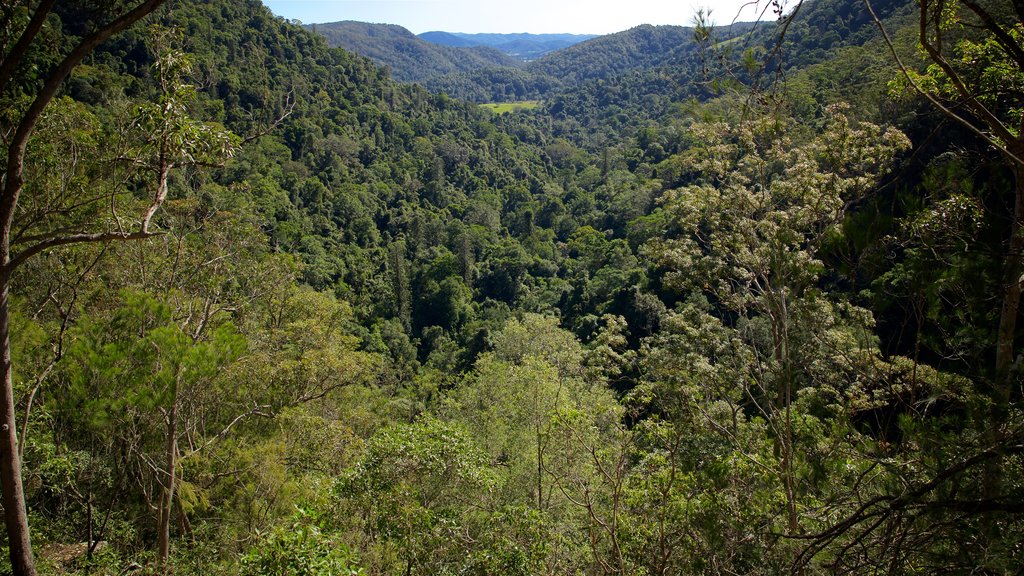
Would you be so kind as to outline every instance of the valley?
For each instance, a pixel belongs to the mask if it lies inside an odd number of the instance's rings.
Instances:
[[[698,13],[690,26],[644,25],[608,35],[415,34],[399,26],[350,21],[304,25],[274,15],[258,0],[71,2],[15,0],[0,11],[0,129],[8,159],[2,167],[0,343],[4,347],[0,476],[5,526],[0,574],[355,575],[444,574],[1014,574],[1024,562],[1024,390],[1019,351],[1024,199],[1021,135],[1024,13],[1002,2],[805,0],[758,21],[714,27]]]

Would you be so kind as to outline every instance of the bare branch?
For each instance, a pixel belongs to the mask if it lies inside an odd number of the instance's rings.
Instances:
[[[200,446],[192,449],[180,457],[180,462],[204,450],[216,442],[226,437],[232,428],[239,423],[247,418],[254,416],[266,417],[268,418],[273,417],[271,413],[266,411],[271,407],[267,405],[262,406],[254,404],[252,408],[246,412],[239,414],[219,432]]]
[[[278,127],[284,120],[292,114],[296,106],[296,102],[293,98],[293,92],[289,91],[285,98],[284,108],[281,114],[262,129],[244,138],[241,142],[243,145],[251,142],[263,136],[268,134]]]
[[[119,241],[141,240],[162,235],[162,232],[151,232],[141,230],[125,234],[117,232],[83,233],[55,237],[38,243],[20,252],[10,260],[4,268],[8,273],[16,268],[33,256],[44,251],[55,247],[74,244]]]

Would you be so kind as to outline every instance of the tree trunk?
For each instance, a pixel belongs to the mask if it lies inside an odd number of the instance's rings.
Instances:
[[[11,351],[9,333],[9,291],[7,278],[0,278],[0,368],[2,375],[3,388],[0,392],[0,484],[4,513],[4,521],[7,533],[11,565],[15,576],[34,576],[36,572],[32,551],[21,472],[13,391]]]
[[[997,446],[1004,441],[1003,426],[1007,421],[1014,380],[1013,376],[1016,326],[1020,311],[1022,263],[1024,252],[1024,234],[1021,229],[1024,222],[1024,166],[1011,161],[1010,165],[1014,176],[1015,198],[1009,240],[1003,266],[1002,300],[996,342],[996,354],[991,395],[992,402],[987,431],[990,445]],[[993,458],[986,462],[984,469],[983,492],[986,499],[998,499],[1002,494],[1003,458]],[[984,530],[990,537],[995,525],[986,518]],[[1011,150],[1015,155],[1024,152],[1024,147],[1017,147]]]
[[[1003,271],[1003,292],[999,326],[997,334],[994,392],[994,400],[1005,407],[1010,398],[1012,386],[1012,377],[1011,370],[1014,362],[1016,325],[1019,314],[1021,292],[1022,254],[1024,254],[1024,235],[1021,228],[1024,223],[1024,168],[1020,164],[1011,162],[1011,166],[1015,181],[1015,203],[1011,223],[1010,236]]]
[[[50,72],[44,83],[10,135],[0,202],[0,366],[0,387],[0,486],[11,561],[14,576],[35,576],[36,572],[31,544],[21,472],[21,464],[14,409],[11,350],[9,336],[9,290],[12,271],[28,257],[46,247],[40,242],[36,251],[19,254],[13,262],[11,258],[10,236],[20,195],[22,191],[25,154],[29,138],[43,113],[73,69],[99,45],[152,12],[167,0],[144,0],[139,4],[120,15],[95,32],[81,40]],[[20,35],[17,43],[0,63],[0,90],[6,89],[8,80],[22,62],[55,2],[46,0],[36,6],[28,26]],[[86,234],[79,241],[91,241]]]
[[[170,550],[170,528],[174,497],[176,473],[176,467],[178,458],[177,437],[176,428],[178,403],[175,397],[167,417],[166,464],[165,478],[163,482],[158,521],[158,557],[160,566],[166,567],[168,563]]]
[[[535,423],[536,445],[537,467],[536,473],[537,488],[537,511],[543,511],[543,451],[541,431],[539,422]]]
[[[775,294],[771,294],[768,307],[773,337],[773,354],[779,370],[775,393],[775,416],[782,419],[782,430],[777,430],[776,449],[780,451],[780,473],[783,480],[786,499],[787,525],[790,534],[795,535],[800,532],[799,518],[796,499],[796,485],[793,460],[794,456],[791,405],[793,392],[792,388],[794,377],[789,342],[787,294],[784,289],[778,291],[777,300]]]

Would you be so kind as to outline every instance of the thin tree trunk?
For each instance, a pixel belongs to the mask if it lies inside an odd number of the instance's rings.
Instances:
[[[168,414],[166,448],[166,475],[163,483],[158,522],[158,556],[160,566],[166,567],[168,563],[170,550],[170,528],[174,497],[177,462],[178,458],[177,435],[177,415],[178,405],[176,397]]]
[[[18,122],[7,148],[6,166],[0,198],[0,373],[0,468],[0,484],[13,576],[35,576],[36,572],[30,537],[21,472],[21,463],[16,427],[9,328],[9,290],[12,271],[31,254],[20,254],[12,261],[10,248],[11,232],[17,206],[24,182],[24,160],[29,139],[43,113],[73,69],[99,45],[152,12],[167,0],[145,0],[80,41],[53,69]],[[44,0],[35,9],[32,19],[15,46],[0,65],[0,86],[4,86],[17,68],[43,24],[47,14],[55,2]],[[92,241],[84,234],[82,241]]]
[[[87,538],[86,557],[90,564],[93,558],[95,534],[94,533],[94,526],[92,496],[91,489],[87,495],[86,503],[87,511]]]
[[[537,510],[542,511],[544,507],[543,502],[543,450],[540,426],[539,422],[535,424],[536,442],[537,469],[536,471],[537,475],[536,479],[537,483]]]
[[[1015,189],[1014,209],[1010,225],[1011,230],[1003,267],[1002,299],[998,329],[996,337],[996,352],[992,399],[987,432],[990,445],[997,446],[1004,440],[1003,426],[1006,422],[1014,382],[1013,367],[1015,360],[1015,336],[1017,320],[1020,312],[1022,261],[1024,254],[1024,234],[1021,227],[1024,222],[1024,166],[1011,162]],[[1002,458],[994,458],[986,462],[984,469],[983,491],[986,499],[998,499],[1002,493],[1003,467]],[[984,531],[990,535],[995,525],[986,518]]]
[[[800,532],[799,519],[796,502],[796,486],[793,462],[793,441],[791,408],[792,396],[793,374],[792,362],[789,345],[788,324],[788,309],[785,290],[779,290],[776,301],[769,304],[773,336],[773,351],[780,373],[776,388],[776,416],[782,418],[782,429],[777,431],[776,447],[781,451],[780,472],[783,480],[786,499],[787,525],[789,532],[794,535]]]
[[[36,572],[31,546],[19,454],[13,390],[11,352],[9,333],[10,319],[8,278],[0,276],[0,368],[3,386],[0,392],[0,483],[11,565],[15,576],[35,576]]]
[[[1021,296],[1022,253],[1024,255],[1024,234],[1021,229],[1024,219],[1024,167],[1015,163],[1011,163],[1015,180],[1015,202],[1007,253],[1005,258],[1003,277],[1003,295],[996,344],[995,383],[995,401],[1005,406],[1010,398],[1012,383],[1011,369],[1014,363],[1015,345],[1015,334]]]

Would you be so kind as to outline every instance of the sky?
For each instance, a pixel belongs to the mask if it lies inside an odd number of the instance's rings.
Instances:
[[[417,34],[429,31],[472,33],[553,33],[606,34],[622,31],[641,24],[691,25],[697,8],[711,8],[713,21],[717,24],[729,24],[739,13],[741,22],[758,19],[753,0],[442,0],[263,0],[264,4],[280,17],[299,20],[306,24],[351,20],[376,23],[398,24]],[[767,0],[760,0],[761,9],[767,4]]]

